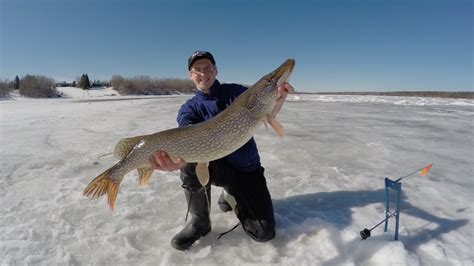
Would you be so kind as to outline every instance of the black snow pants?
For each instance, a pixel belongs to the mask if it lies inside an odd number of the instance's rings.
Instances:
[[[209,163],[210,183],[216,186],[222,187],[231,195],[235,198],[237,205],[237,216],[245,232],[254,240],[260,242],[264,242],[275,238],[275,223],[273,207],[270,194],[267,187],[264,172],[264,168],[260,167],[252,172],[241,172],[231,166],[223,158]],[[194,191],[202,188],[195,171],[196,163],[188,163],[181,171],[181,179],[183,183],[183,188]]]

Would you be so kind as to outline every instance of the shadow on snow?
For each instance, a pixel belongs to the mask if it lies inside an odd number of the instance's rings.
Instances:
[[[394,218],[389,223],[390,238],[376,235],[361,243],[359,236],[349,242],[341,240],[341,235],[337,232],[352,226],[352,215],[357,215],[352,209],[366,206],[372,204],[381,203],[379,222],[384,218],[384,188],[379,190],[322,192],[292,196],[284,199],[273,200],[277,225],[277,233],[284,245],[296,239],[302,235],[314,235],[318,230],[327,229],[335,234],[333,241],[338,250],[338,255],[330,261],[325,263],[333,264],[341,263],[350,257],[356,261],[362,261],[366,257],[375,253],[377,248],[382,248],[380,240],[388,239],[393,240],[393,232]],[[409,215],[426,221],[429,225],[433,224],[437,227],[433,229],[427,229],[425,225],[420,228],[411,228],[409,235],[401,229],[399,238],[408,250],[414,251],[420,245],[438,237],[442,234],[459,228],[467,224],[467,219],[454,220],[442,218],[431,214],[426,211],[416,207],[406,201],[406,197],[402,190],[401,211],[401,220],[403,224],[403,217]],[[384,225],[382,224],[377,229],[381,234]],[[365,227],[370,228],[373,224],[369,224]],[[366,248],[358,248],[364,244]],[[346,257],[347,252],[352,254]],[[375,243],[367,243],[373,241]]]

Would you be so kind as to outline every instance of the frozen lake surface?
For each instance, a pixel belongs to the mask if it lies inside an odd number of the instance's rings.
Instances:
[[[136,97],[112,96],[113,91],[84,93],[64,88],[65,99],[5,99],[0,101],[0,261],[2,265],[30,264],[51,265],[134,265],[203,264],[228,265],[260,263],[295,265],[470,265],[474,263],[473,241],[474,105],[474,100],[365,96],[332,96],[296,95],[289,97],[278,117],[288,134],[283,140],[262,126],[255,135],[273,199],[277,224],[277,237],[268,243],[255,243],[239,228],[217,240],[218,234],[231,228],[238,221],[232,213],[221,213],[216,204],[221,189],[213,186],[211,219],[213,224],[212,231],[186,252],[175,251],[170,245],[171,238],[184,227],[186,204],[177,172],[171,173],[155,172],[148,187],[137,187],[137,172],[130,173],[121,184],[115,212],[111,212],[104,198],[91,200],[82,196],[82,191],[91,179],[116,162],[112,156],[101,157],[98,164],[93,164],[97,157],[110,152],[120,138],[151,133],[174,127],[177,109],[190,96]],[[400,241],[393,241],[393,219],[388,233],[383,234],[383,226],[374,229],[369,239],[360,242],[359,231],[374,225],[384,218],[384,177],[396,179],[430,163],[435,163],[428,176],[413,175],[403,180],[403,198],[400,222]]]

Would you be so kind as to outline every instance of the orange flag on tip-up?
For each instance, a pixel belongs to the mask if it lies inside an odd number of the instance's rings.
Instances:
[[[420,174],[421,176],[425,176],[427,173],[428,175],[428,173],[432,167],[433,163],[430,164],[422,169]]]

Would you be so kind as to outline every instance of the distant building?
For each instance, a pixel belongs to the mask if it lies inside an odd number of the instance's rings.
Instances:
[[[91,85],[91,87],[109,87],[109,83],[100,81],[95,80],[97,81],[94,81]]]
[[[59,82],[55,84],[55,87],[74,87],[76,86],[76,82],[74,81],[70,83],[63,81],[64,82]]]

